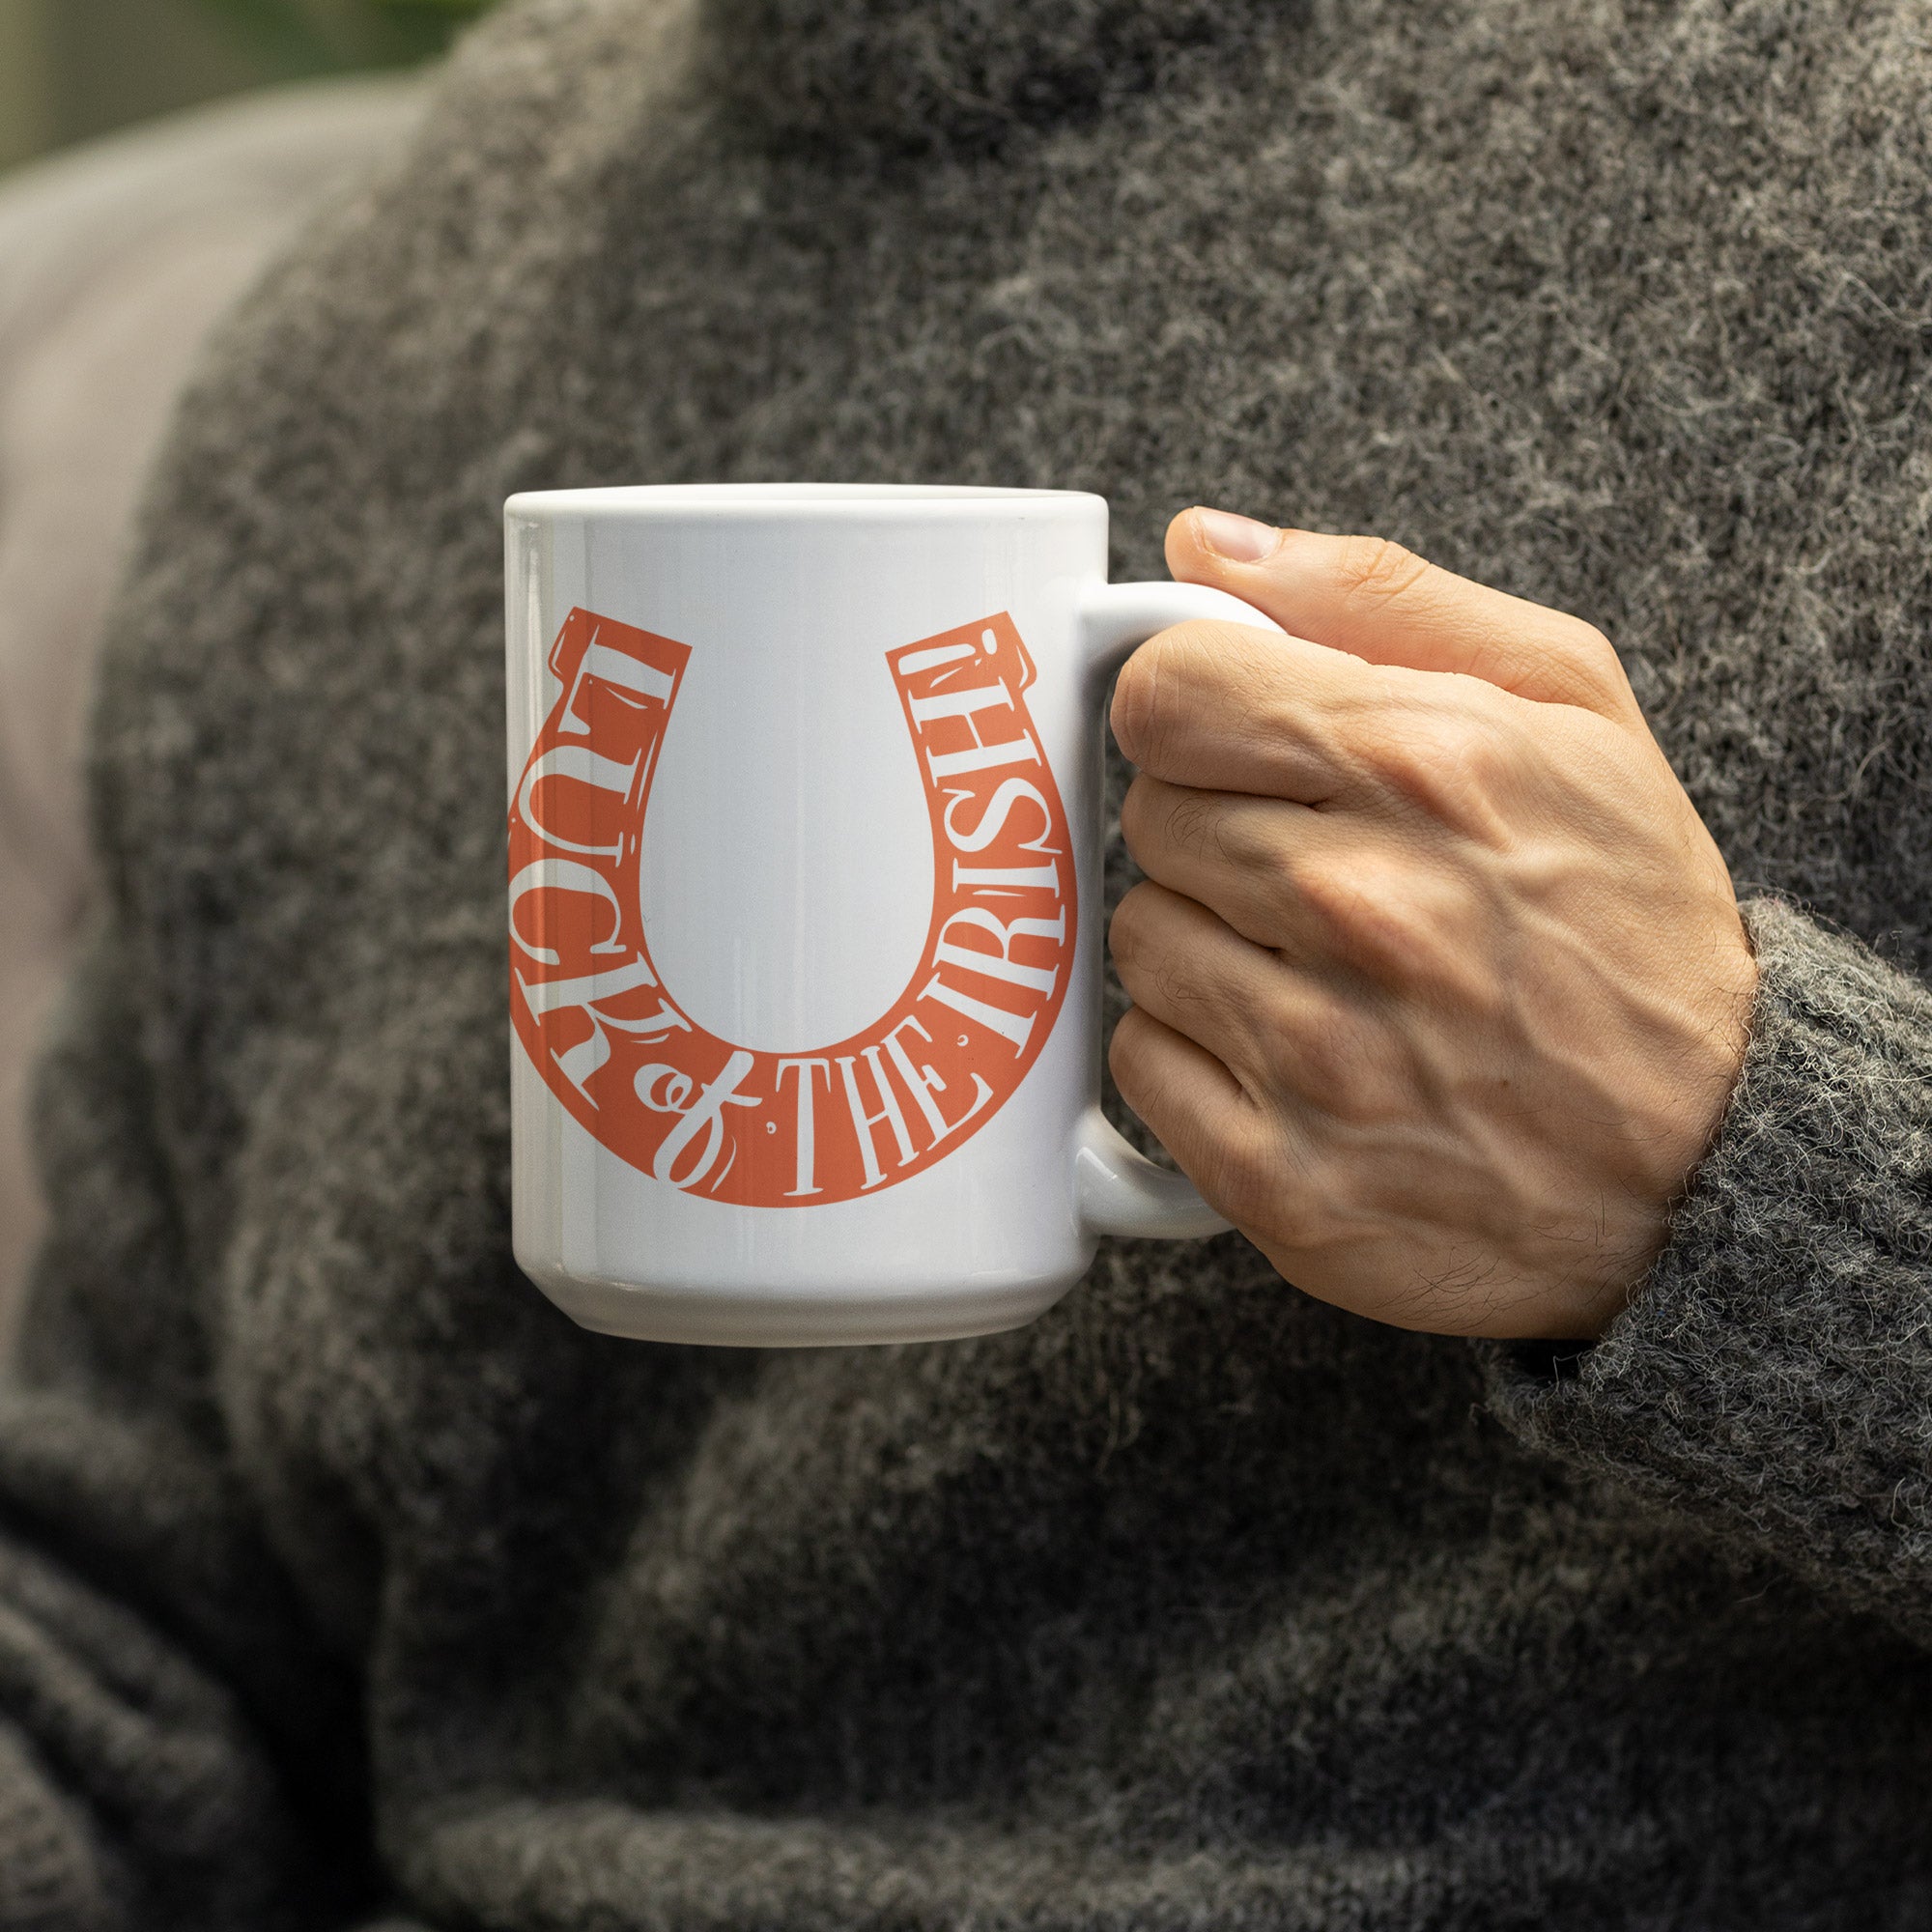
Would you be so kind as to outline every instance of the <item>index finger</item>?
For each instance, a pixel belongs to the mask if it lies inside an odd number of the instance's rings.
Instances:
[[[1398,696],[1389,673],[1355,657],[1297,639],[1232,623],[1194,621],[1164,630],[1139,647],[1120,673],[1110,719],[1120,748],[1136,766],[1166,781],[1204,789],[1254,793],[1314,806],[1350,798],[1373,788],[1361,749],[1374,741]]]
[[[1199,507],[1179,514],[1169,526],[1165,550],[1176,580],[1212,585],[1250,602],[1293,634],[1375,663],[1474,677],[1528,700],[1579,706],[1625,725],[1645,726],[1620,662],[1604,634],[1581,618],[1510,595],[1435,565],[1384,538],[1271,527]]]

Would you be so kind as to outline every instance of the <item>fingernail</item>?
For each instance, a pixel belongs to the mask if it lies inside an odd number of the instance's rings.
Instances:
[[[1196,513],[1198,533],[1208,549],[1230,561],[1248,563],[1260,561],[1274,551],[1281,539],[1281,530],[1258,521],[1212,508],[1200,508]]]

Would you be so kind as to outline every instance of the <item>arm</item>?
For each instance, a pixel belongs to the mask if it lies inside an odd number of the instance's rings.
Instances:
[[[1371,1318],[1433,1331],[1541,1344],[1498,1351],[1492,1385],[1500,1414],[1529,1443],[1665,1497],[1742,1548],[1773,1553],[1819,1587],[1932,1639],[1932,993],[1772,902],[1741,918],[1721,858],[1650,735],[1607,643],[1586,625],[1453,578],[1386,544],[1206,523],[1193,512],[1169,533],[1175,574],[1217,583],[1264,609],[1292,635],[1186,626],[1149,644],[1124,671],[1114,716],[1123,748],[1141,766],[1122,821],[1148,876],[1116,914],[1114,952],[1135,1005],[1114,1038],[1120,1089],[1217,1205],[1296,1287]]]
[[[354,1704],[342,1673],[309,1635],[229,1463],[213,1387],[216,1366],[169,1189],[117,948],[100,940],[76,980],[59,1040],[42,1075],[42,1142],[54,1218],[34,1280],[18,1366],[0,1395],[0,1927],[277,1927],[339,1914],[357,1880],[353,1776]]]

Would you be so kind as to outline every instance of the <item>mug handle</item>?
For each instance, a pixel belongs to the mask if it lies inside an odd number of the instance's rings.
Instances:
[[[1233,1225],[1211,1208],[1185,1177],[1157,1165],[1135,1151],[1094,1106],[1083,1115],[1076,1136],[1074,1166],[1076,1202],[1082,1224],[1093,1234],[1166,1238],[1201,1237],[1227,1231]],[[1238,623],[1281,634],[1281,627],[1257,610],[1227,593],[1207,586],[1151,582],[1092,585],[1080,598],[1078,630],[1088,690],[1096,703],[1110,679],[1133,650],[1157,632],[1177,623],[1204,619]]]

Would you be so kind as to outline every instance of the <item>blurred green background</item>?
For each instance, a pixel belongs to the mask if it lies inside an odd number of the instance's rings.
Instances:
[[[456,29],[491,0],[0,0],[0,169],[159,113],[275,81],[416,63],[440,51]]]

